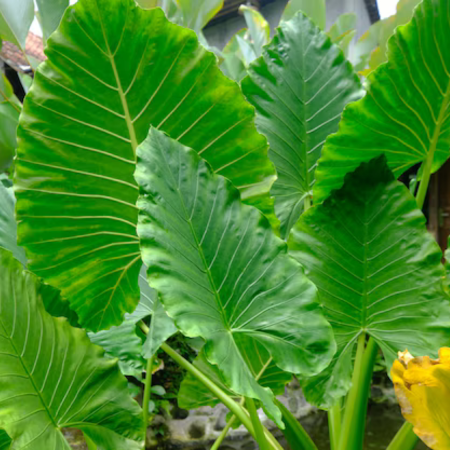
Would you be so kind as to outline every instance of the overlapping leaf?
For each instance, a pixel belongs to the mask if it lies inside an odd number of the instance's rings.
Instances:
[[[341,187],[346,174],[354,170],[361,163],[382,154],[386,155],[389,166],[397,177],[414,164],[428,162],[435,171],[450,157],[450,115],[448,109],[450,98],[450,48],[448,44],[450,29],[450,3],[446,0],[424,0],[415,10],[413,18],[409,24],[397,28],[388,43],[388,62],[380,66],[369,76],[367,94],[363,99],[346,107],[337,133],[327,140],[316,173],[317,182],[314,188],[314,200],[319,202],[325,199],[333,189]]]
[[[284,393],[285,385],[292,380],[292,375],[278,368],[270,355],[264,347],[256,341],[252,340],[248,340],[245,344],[240,347],[245,361],[255,379],[261,386],[270,388],[276,396]],[[220,402],[206,387],[190,374],[187,374],[182,383],[178,395],[178,403],[181,408],[190,409],[194,409],[203,406],[214,406]],[[223,389],[230,397],[241,398],[237,394],[229,390],[225,383],[221,373],[216,366],[211,365],[207,360],[203,350],[194,361],[194,365],[211,380]]]
[[[140,266],[139,243],[136,234],[138,189],[133,177],[135,166],[135,147],[146,137],[150,123],[193,148],[210,162],[215,171],[231,179],[246,194],[272,174],[272,166],[266,155],[266,139],[255,131],[253,108],[246,103],[236,84],[222,75],[216,64],[215,56],[200,47],[194,32],[169,23],[160,9],[142,10],[131,0],[81,0],[66,11],[58,31],[48,40],[47,59],[37,71],[33,87],[26,99],[18,133],[19,144],[15,184],[17,194],[20,241],[27,249],[31,269],[50,283],[60,289],[78,315],[83,326],[94,331],[119,324],[125,312],[132,312],[139,300],[138,277]]]
[[[339,120],[344,106],[349,102],[361,97],[361,88],[358,78],[338,47],[303,14],[297,14],[291,21],[282,23],[271,43],[264,49],[263,57],[254,62],[249,69],[249,75],[242,82],[243,91],[249,101],[257,108],[257,125],[259,130],[266,135],[270,144],[270,157],[276,167],[278,175],[271,192],[275,199],[275,211],[281,223],[281,234],[285,238],[302,213],[305,197],[309,195],[315,181],[315,170],[326,137],[337,130]]]
[[[0,0],[0,38],[11,42],[15,44],[21,49],[25,49],[25,44],[29,29],[34,18],[34,5],[33,0]]]
[[[300,265],[287,255],[285,243],[274,235],[268,221],[257,209],[241,204],[237,190],[223,177],[215,175],[210,168],[196,153],[152,128],[147,140],[139,147],[136,177],[142,191],[138,204],[141,211],[138,229],[144,263],[148,266],[149,283],[159,292],[162,303],[181,331],[188,337],[202,337],[206,342],[204,349],[206,357],[210,363],[218,365],[228,386],[239,395],[260,399],[271,417],[280,424],[280,413],[273,403],[273,394],[255,381],[242,353],[242,346],[252,339],[264,346],[278,367],[289,372],[317,373],[327,365],[334,349],[330,329],[315,301],[316,289],[306,278]]]
[[[126,380],[120,373],[115,361],[104,358],[101,348],[90,343],[84,331],[70,326],[66,320],[52,317],[44,309],[41,297],[38,293],[39,283],[34,275],[24,272],[22,267],[6,250],[0,250],[0,380],[0,429],[4,429],[13,441],[13,448],[31,448],[35,450],[70,450],[61,430],[65,427],[78,428],[101,448],[121,450],[138,450],[142,448],[143,424],[139,406],[127,394]]]
[[[352,369],[352,350],[359,335],[364,332],[373,337],[383,351],[389,368],[398,351],[410,350],[413,354],[437,354],[439,347],[450,345],[450,300],[443,287],[445,271],[440,261],[442,254],[436,242],[425,226],[425,218],[418,209],[414,198],[403,184],[396,182],[383,157],[364,164],[353,173],[348,175],[344,186],[323,203],[305,212],[292,232],[289,243],[291,254],[304,264],[308,275],[318,287],[320,300],[327,318],[334,328],[338,350],[332,363],[322,374],[305,382],[304,387],[308,398],[314,403],[327,407],[332,406],[335,400],[345,394],[350,385]]]

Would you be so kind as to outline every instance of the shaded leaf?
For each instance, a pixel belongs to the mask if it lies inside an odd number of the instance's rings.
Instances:
[[[248,339],[240,348],[246,363],[253,375],[255,379],[261,386],[270,388],[276,396],[284,393],[285,385],[292,380],[292,374],[283,371],[277,367],[267,350],[261,344],[254,340]],[[220,402],[208,389],[193,376],[188,373],[182,381],[178,395],[178,403],[181,408],[188,409],[195,409],[205,405],[214,406]],[[241,398],[239,395],[231,391],[227,386],[223,376],[216,366],[210,364],[206,358],[204,351],[201,351],[197,358],[193,361],[195,366],[229,395],[237,400]]]
[[[367,94],[362,100],[348,105],[344,111],[338,133],[329,137],[323,149],[323,154],[316,172],[317,182],[314,188],[315,201],[323,201],[332,190],[341,186],[346,173],[353,171],[361,163],[382,154],[386,155],[389,166],[397,177],[414,164],[430,162],[434,172],[444,163],[450,154],[450,116],[448,109],[450,98],[450,48],[447,44],[450,26],[449,4],[447,0],[425,0],[416,9],[412,22],[397,29],[389,42],[389,63],[380,66],[369,76]]]
[[[133,177],[135,166],[135,147],[146,137],[150,123],[198,151],[221,174],[231,179],[244,193],[267,179],[274,172],[266,154],[266,139],[255,131],[253,109],[244,99],[237,85],[223,75],[217,67],[215,56],[200,47],[194,32],[167,22],[161,9],[142,10],[131,0],[82,0],[68,9],[57,32],[48,40],[47,59],[37,70],[32,91],[27,95],[18,133],[19,145],[15,179],[20,242],[27,250],[31,270],[62,291],[86,329],[96,331],[121,323],[124,313],[133,311],[139,300],[138,276],[141,265],[138,239],[136,235],[138,189]]]
[[[5,431],[0,429],[0,450],[9,450],[11,445],[11,439]]]
[[[223,7],[224,0],[204,0],[200,1],[196,0],[176,0],[178,6],[181,11],[183,19],[183,25],[192,29],[197,32],[200,32],[207,24]]]
[[[142,448],[143,426],[140,408],[128,395],[126,379],[119,372],[116,362],[102,357],[103,351],[89,342],[84,331],[70,326],[66,320],[50,316],[44,309],[41,298],[37,291],[39,284],[33,275],[24,271],[21,265],[6,251],[0,249],[0,331],[2,335],[0,350],[3,356],[0,360],[0,387],[2,407],[0,418],[0,427],[6,431],[13,441],[13,448],[31,447],[35,450],[61,449],[70,450],[69,446],[60,429],[70,427],[79,429],[102,448],[110,448],[128,450]]]
[[[69,5],[69,0],[36,0],[37,6],[38,6],[40,23],[42,28],[44,41],[48,39],[48,38],[58,27],[64,12]]]
[[[267,136],[270,146],[269,155],[275,165],[278,175],[271,192],[275,199],[275,211],[281,223],[281,236],[286,237],[302,212],[305,198],[309,195],[315,181],[315,169],[326,137],[337,130],[338,124],[343,108],[347,103],[360,97],[362,93],[359,80],[337,46],[306,17],[302,14],[297,14],[292,20],[282,23],[271,43],[264,49],[263,56],[252,64],[249,69],[249,75],[242,82],[242,88],[244,93],[257,110],[257,128]]]
[[[227,179],[213,173],[209,165],[194,152],[152,128],[148,138],[139,148],[136,178],[142,190],[138,205],[141,210],[138,229],[144,263],[148,266],[149,284],[156,289],[166,310],[181,331],[188,337],[201,336],[206,342],[204,349],[208,362],[219,366],[227,385],[239,395],[260,399],[271,417],[280,425],[280,413],[273,403],[273,394],[258,384],[245,361],[242,348],[251,339],[258,341],[270,354],[279,368],[290,372],[317,373],[327,365],[334,350],[330,328],[317,305],[315,288],[304,275],[301,266],[288,256],[286,246],[273,232],[268,221],[257,209],[240,203],[239,193]]]
[[[251,38],[252,44],[256,57],[261,56],[262,51],[262,47],[268,43],[270,39],[270,26],[261,13],[259,13],[255,8],[249,7],[245,5],[241,5],[238,10],[243,13],[245,20],[247,24],[249,33]]]
[[[336,399],[345,395],[351,383],[352,353],[356,341],[363,331],[373,337],[382,350],[389,368],[398,353],[406,348],[416,354],[436,354],[438,349],[450,342],[450,302],[443,286],[445,271],[441,263],[441,251],[431,234],[427,231],[425,218],[417,206],[414,198],[402,183],[395,181],[383,156],[359,167],[355,172],[348,175],[342,188],[334,192],[323,204],[315,206],[303,214],[291,235],[289,242],[291,254],[305,265],[307,273],[319,289],[319,298],[327,318],[333,327],[338,349],[331,365],[318,376],[304,381],[303,386],[309,402],[326,407],[332,406]]]
[[[25,43],[28,32],[34,17],[34,5],[33,0],[0,0],[0,38],[4,40],[9,41],[15,44],[21,49],[25,49]]]

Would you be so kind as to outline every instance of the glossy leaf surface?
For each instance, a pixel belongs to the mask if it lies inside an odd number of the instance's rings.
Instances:
[[[15,182],[20,241],[27,249],[31,270],[61,290],[79,316],[82,326],[93,331],[120,324],[124,313],[134,310],[139,299],[138,276],[141,265],[138,239],[136,235],[138,189],[133,177],[136,145],[144,139],[151,124],[168,132],[171,136],[192,147],[211,163],[215,171],[228,177],[245,192],[262,182],[272,173],[272,166],[266,155],[266,139],[255,131],[253,108],[245,101],[236,84],[222,75],[216,64],[215,56],[200,47],[194,32],[169,23],[160,9],[142,10],[131,0],[81,0],[67,10],[58,31],[48,40],[47,59],[37,70],[32,90],[26,98],[18,132],[19,144]]]
[[[358,336],[364,332],[373,337],[382,350],[389,368],[399,351],[409,350],[417,354],[435,354],[439,348],[450,341],[450,300],[443,287],[445,271],[441,263],[441,252],[433,237],[427,230],[425,217],[418,209],[414,198],[403,184],[396,182],[383,157],[364,164],[346,178],[345,185],[322,204],[314,207],[304,213],[292,233],[289,243],[291,254],[304,264],[308,275],[318,287],[320,300],[327,318],[333,327],[338,346],[338,350],[331,365],[319,376],[306,381],[303,386],[311,402],[327,407],[332,406],[335,399],[345,395],[350,385],[352,369],[352,352]]]
[[[269,155],[276,168],[278,175],[271,192],[275,199],[275,211],[281,223],[281,236],[286,237],[302,212],[305,198],[311,191],[315,181],[315,170],[326,137],[337,130],[339,120],[344,106],[349,102],[362,96],[360,82],[338,47],[305,16],[299,12],[292,20],[282,23],[271,43],[264,49],[263,56],[252,64],[249,69],[249,75],[242,81],[242,88],[244,93],[257,110],[257,128],[267,137],[270,144]]]
[[[276,396],[284,393],[285,385],[292,380],[292,375],[279,369],[273,361],[266,349],[260,344],[253,340],[245,342],[240,348],[247,365],[255,378],[261,386],[270,388]],[[181,408],[189,409],[193,409],[208,405],[213,407],[220,402],[207,388],[194,377],[188,373],[181,384],[178,396],[178,403]],[[202,350],[193,364],[229,395],[237,400],[241,397],[230,390],[226,385],[222,375],[216,366],[210,364]]]
[[[450,157],[450,115],[448,109],[450,98],[450,48],[447,43],[450,30],[450,5],[447,0],[425,0],[416,8],[412,21],[408,24],[398,28],[388,43],[388,62],[380,67],[369,76],[367,94],[362,100],[348,105],[344,111],[338,132],[327,140],[316,173],[317,182],[314,188],[314,201],[323,201],[333,189],[341,187],[345,176],[362,163],[383,153],[387,158],[389,166],[397,177],[413,165],[429,161],[434,172]]]
[[[44,309],[41,296],[37,292],[39,283],[35,276],[24,271],[21,265],[6,251],[0,249],[0,330],[2,337],[0,341],[0,393],[2,406],[0,414],[0,427],[6,431],[13,441],[13,448],[31,448],[35,450],[70,450],[69,446],[60,429],[67,427],[80,429],[101,448],[121,450],[137,450],[142,448],[143,427],[140,407],[127,394],[126,379],[120,374],[116,362],[103,357],[103,350],[90,343],[84,331],[70,326],[66,320],[52,317]]]
[[[148,138],[139,148],[136,178],[142,191],[138,204],[141,211],[138,229],[144,263],[148,266],[148,278],[151,286],[156,289],[167,312],[174,320],[178,328],[188,337],[202,337],[206,342],[204,349],[206,357],[211,364],[218,365],[228,386],[239,395],[260,399],[271,417],[280,424],[280,413],[273,403],[273,394],[258,384],[246,363],[241,347],[252,339],[264,346],[279,368],[290,372],[317,373],[327,365],[334,350],[329,325],[324,319],[316,301],[316,289],[304,275],[301,266],[288,256],[286,244],[275,236],[268,221],[257,209],[241,203],[238,192],[227,179],[214,174],[208,164],[194,152],[152,128]]]

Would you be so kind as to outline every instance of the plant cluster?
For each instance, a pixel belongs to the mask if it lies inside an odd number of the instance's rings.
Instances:
[[[431,176],[449,157],[450,135],[450,0],[425,0],[416,7],[410,23],[397,27],[388,42],[387,61],[371,72],[364,87],[339,46],[301,11],[282,21],[272,40],[260,47],[260,56],[246,66],[246,75],[239,85],[221,73],[216,55],[203,47],[194,31],[171,22],[161,8],[143,8],[131,0],[82,0],[67,9],[57,29],[47,40],[46,61],[38,66],[20,114],[12,181],[3,174],[0,187],[0,449],[70,449],[62,431],[67,427],[81,429],[90,450],[142,450],[157,400],[167,395],[163,385],[151,385],[154,372],[164,369],[155,356],[162,351],[187,373],[179,388],[177,402],[185,410],[222,402],[230,410],[227,426],[211,449],[217,450],[231,427],[242,424],[264,450],[281,450],[280,444],[258,419],[259,407],[282,430],[293,449],[316,450],[315,444],[285,406],[276,399],[295,375],[309,402],[328,411],[331,450],[362,450],[368,398],[375,363],[381,352],[391,373],[407,421],[387,449],[414,449],[419,435],[433,450],[449,449],[450,422],[445,404],[448,399],[450,328],[450,300],[441,250],[427,230],[422,210]],[[190,339],[196,350],[193,362],[167,343],[177,332]],[[411,191],[396,179],[408,169],[417,166],[418,188]],[[131,397],[140,382],[144,386],[141,405]],[[6,7],[0,12],[10,31],[14,29]],[[7,104],[20,109],[10,90]]]

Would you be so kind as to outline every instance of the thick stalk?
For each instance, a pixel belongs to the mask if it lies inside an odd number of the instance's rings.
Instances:
[[[149,424],[149,406],[151,391],[152,378],[153,362],[154,358],[153,356],[147,360],[146,374],[144,390],[143,403],[143,411],[144,423],[146,429]]]
[[[423,171],[422,178],[420,182],[416,197],[416,201],[419,209],[422,209],[426,196],[430,179],[431,174],[432,158],[428,157],[426,161],[423,164]]]
[[[264,430],[261,422],[255,405],[254,400],[250,398],[246,398],[246,406],[250,416],[255,432],[256,436],[256,440],[259,446],[260,450],[271,450],[271,447],[268,442],[266,438]]]
[[[341,412],[342,408],[341,401],[340,399],[328,412],[328,420],[330,440],[330,444],[331,450],[338,450],[341,431],[342,416]]]
[[[223,441],[227,435],[228,432],[233,425],[236,420],[236,416],[234,415],[233,415],[228,422],[217,439],[216,440],[210,450],[218,450]]]
[[[307,211],[311,206],[311,198],[309,194],[307,194],[304,199],[304,211]]]
[[[339,450],[361,450],[363,445],[369,392],[375,358],[377,354],[378,348],[374,340],[370,338],[366,349],[364,351],[365,343],[365,333],[361,333],[358,339],[357,350],[352,380],[352,386],[349,392],[345,408],[341,431],[341,436],[339,444]]]
[[[408,422],[405,422],[393,439],[387,448],[387,450],[413,450],[415,447],[419,439],[413,432],[413,425]]]

